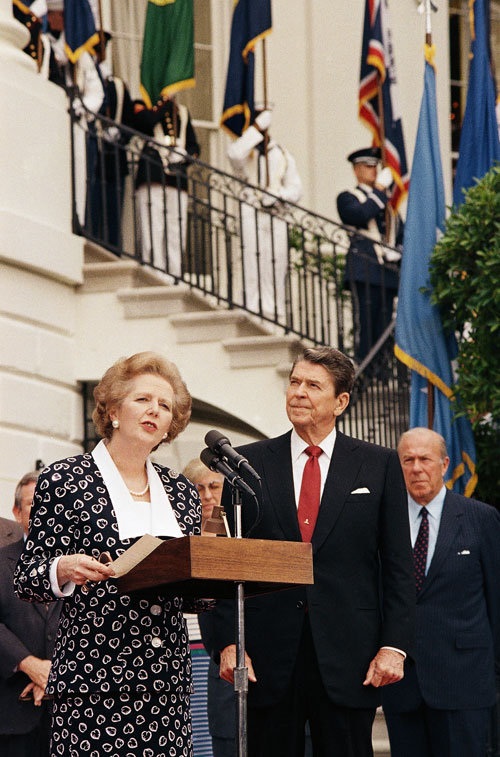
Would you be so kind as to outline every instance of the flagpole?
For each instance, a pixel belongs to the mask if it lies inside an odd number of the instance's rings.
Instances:
[[[434,399],[434,386],[431,381],[427,378],[427,425],[429,429],[433,429],[434,413],[434,408],[435,404]],[[425,41],[426,45],[431,46],[432,44],[432,13],[431,0],[425,0]]]
[[[267,85],[267,66],[266,43],[266,38],[263,36],[262,41],[263,75],[263,87],[264,109],[266,111],[268,106]],[[266,172],[266,188],[269,188],[269,168],[268,151],[269,137],[268,128],[264,132],[264,152]]]
[[[104,34],[103,25],[102,0],[98,0],[99,29],[100,53],[98,57],[98,62],[103,62],[105,58]]]
[[[386,162],[385,133],[385,120],[383,102],[383,94],[382,89],[383,85],[381,80],[380,73],[377,76],[378,88],[378,99],[379,121],[380,146],[382,163],[385,168]],[[385,208],[385,242],[389,243],[390,238],[391,218],[389,204],[387,204]]]
[[[431,0],[425,0],[425,8],[426,26],[426,30],[425,41],[428,46],[432,45],[432,21],[431,23],[432,15],[432,11]]]
[[[384,168],[386,164],[385,129],[385,118],[383,100],[383,84],[380,73],[377,73],[377,94],[378,100],[379,130],[380,140],[381,158]],[[388,243],[390,239],[390,231],[391,221],[389,204],[387,204],[384,211],[385,219],[385,242]]]

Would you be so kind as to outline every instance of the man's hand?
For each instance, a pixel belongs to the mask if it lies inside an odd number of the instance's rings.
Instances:
[[[33,697],[33,704],[36,706],[41,706],[42,702],[45,691],[45,689],[39,686],[32,682],[30,682],[23,690],[20,695],[20,698],[26,697],[30,691],[32,691]]]
[[[220,658],[220,677],[230,683],[234,683],[233,670],[236,666],[237,662],[236,653],[236,645],[233,644],[228,646],[221,651]],[[245,665],[248,669],[248,677],[249,681],[254,682],[257,680],[254,672],[251,660],[247,653],[245,651]]]
[[[28,675],[32,682],[37,686],[45,690],[46,687],[51,666],[51,661],[47,660],[41,659],[33,655],[29,655],[18,664],[18,669]]]
[[[402,679],[404,675],[404,657],[401,653],[388,649],[380,649],[371,662],[363,686],[371,685],[375,687],[381,687],[398,681]]]

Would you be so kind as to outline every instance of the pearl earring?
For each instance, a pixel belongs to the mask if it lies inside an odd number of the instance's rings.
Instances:
[[[163,435],[162,439],[164,440],[167,440],[168,438],[168,432],[167,432]]]
[[[114,419],[113,421],[112,419],[112,426],[114,429],[118,429],[120,425],[119,421],[118,419]]]

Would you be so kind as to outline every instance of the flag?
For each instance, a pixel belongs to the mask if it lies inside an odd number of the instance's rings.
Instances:
[[[359,99],[359,117],[362,123],[368,127],[372,134],[374,146],[385,144],[385,162],[392,172],[394,184],[390,205],[395,212],[408,192],[409,181],[398,95],[392,37],[389,23],[388,0],[365,0],[365,11],[361,61]],[[382,85],[383,115],[380,119],[379,94],[379,80]]]
[[[474,439],[470,422],[464,416],[454,420],[453,379],[452,362],[458,353],[454,334],[444,335],[439,308],[431,303],[429,268],[431,254],[445,224],[445,201],[437,119],[435,73],[433,65],[434,47],[426,46],[425,79],[410,184],[407,217],[405,228],[400,286],[396,322],[396,356],[412,370],[410,409],[410,427],[427,426],[427,380],[434,388],[434,416],[433,429],[444,437],[450,459],[447,485],[456,491],[470,496],[476,484]]]
[[[231,30],[230,54],[227,73],[226,86],[221,126],[233,136],[240,136],[243,132],[254,120],[254,71],[255,67],[254,52],[256,43],[265,37],[272,31],[271,8],[270,0],[235,0]]]
[[[485,175],[496,161],[500,160],[500,146],[495,105],[495,85],[491,70],[489,46],[489,0],[472,0],[471,9],[471,34],[472,40],[466,108],[461,133],[459,154],[454,185],[453,204],[458,207],[464,200],[464,190],[469,188]]]
[[[141,65],[141,82],[140,89],[142,97],[148,108],[152,107],[161,97],[171,95],[181,90],[194,86],[194,43],[193,0],[149,0],[147,7]]]
[[[65,51],[69,60],[75,64],[83,52],[92,52],[94,48],[99,42],[99,35],[96,30],[94,18],[88,0],[64,0],[64,22],[65,44]]]

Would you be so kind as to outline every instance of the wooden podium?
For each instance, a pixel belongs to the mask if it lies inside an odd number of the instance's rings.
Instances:
[[[312,548],[310,543],[197,536],[185,536],[164,541],[154,551],[118,580],[119,592],[128,593],[163,586],[168,587],[168,593],[188,597],[235,598],[235,583],[245,582],[245,597],[313,584]]]

